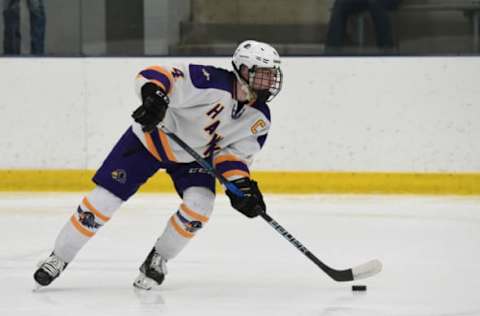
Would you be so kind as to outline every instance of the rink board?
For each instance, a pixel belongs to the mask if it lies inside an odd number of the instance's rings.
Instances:
[[[252,173],[252,177],[259,182],[262,191],[274,193],[372,193],[395,194],[439,194],[468,195],[480,195],[480,173],[418,173],[342,172],[289,172],[259,171]],[[83,191],[90,190],[94,185],[90,179],[95,171],[89,170],[0,170],[0,191]],[[173,186],[169,177],[163,172],[159,172],[142,187],[141,192],[173,192]]]

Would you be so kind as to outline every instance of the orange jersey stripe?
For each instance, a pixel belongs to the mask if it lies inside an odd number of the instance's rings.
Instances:
[[[173,88],[174,80],[174,78],[171,72],[170,72],[166,69],[160,66],[153,66],[149,67],[145,70],[151,69],[149,70],[154,70],[163,74],[167,77],[170,82],[170,91],[166,91],[168,95],[172,92]]]
[[[163,83],[157,80],[150,79],[149,81],[157,85],[164,91],[166,91],[166,89]]]
[[[91,236],[92,238],[95,234],[95,233],[87,229],[81,225],[81,224],[75,216],[73,214],[70,220],[73,226],[83,235],[90,238]]]
[[[156,159],[160,161],[162,160],[154,144],[150,134],[148,133],[144,133],[147,144],[148,150]]]
[[[216,165],[226,161],[236,161],[243,162],[242,160],[233,155],[232,155],[226,154],[228,155],[223,155],[219,156],[214,159],[214,165]]]
[[[172,216],[170,220],[170,223],[179,234],[184,237],[190,239],[194,236],[193,234],[185,230],[177,224],[176,219],[175,221],[174,216]]]
[[[176,162],[176,158],[170,146],[170,144],[168,140],[168,136],[162,131],[159,131],[159,134],[163,149],[164,149],[165,153],[167,156],[168,160]]]
[[[104,222],[106,222],[111,219],[110,218],[110,217],[104,215],[100,212],[88,201],[87,197],[84,197],[83,201],[82,202],[88,209],[89,210],[97,217]]]
[[[194,219],[198,220],[202,222],[208,222],[209,218],[196,212],[189,208],[186,204],[182,203],[180,207],[180,208],[185,214]]]
[[[242,170],[229,170],[231,171],[224,172],[223,175],[224,177],[228,178],[233,176],[250,177],[250,175],[249,173]]]

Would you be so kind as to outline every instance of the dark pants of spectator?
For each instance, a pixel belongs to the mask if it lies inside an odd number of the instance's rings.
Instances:
[[[3,12],[4,20],[4,53],[9,55],[20,54],[21,41],[20,26],[20,0],[3,0],[4,2]],[[43,55],[44,51],[45,31],[46,21],[44,5],[42,0],[27,0],[27,4],[29,9],[30,15],[31,52],[34,55]]]
[[[377,45],[382,48],[389,48],[393,47],[393,42],[392,29],[388,11],[396,8],[400,0],[336,0],[333,7],[327,34],[327,46],[334,47],[340,47],[344,45],[344,40],[346,33],[346,27],[349,16],[368,10],[370,12],[376,32],[376,37]]]

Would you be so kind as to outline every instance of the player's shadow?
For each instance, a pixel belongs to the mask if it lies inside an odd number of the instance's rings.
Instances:
[[[130,301],[138,302],[142,309],[153,309],[160,310],[166,307],[164,298],[161,291],[156,290],[146,291],[130,287],[126,288],[110,287],[91,287],[48,287],[37,290],[32,293],[37,301],[45,305],[61,306],[67,303],[71,299],[76,301],[80,298],[91,297],[97,298],[99,297],[103,298],[103,303],[109,305],[108,301],[111,300],[113,305],[115,300],[120,299]],[[90,301],[93,304],[94,299]]]
[[[160,291],[154,290],[147,291],[139,289],[134,288],[133,290],[136,297],[141,305],[150,306],[158,306],[165,305],[165,301]]]

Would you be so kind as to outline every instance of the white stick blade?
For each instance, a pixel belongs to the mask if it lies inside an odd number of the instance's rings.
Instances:
[[[358,266],[352,269],[353,276],[354,280],[362,279],[370,277],[379,273],[382,269],[382,264],[379,260],[375,259],[368,262]]]

